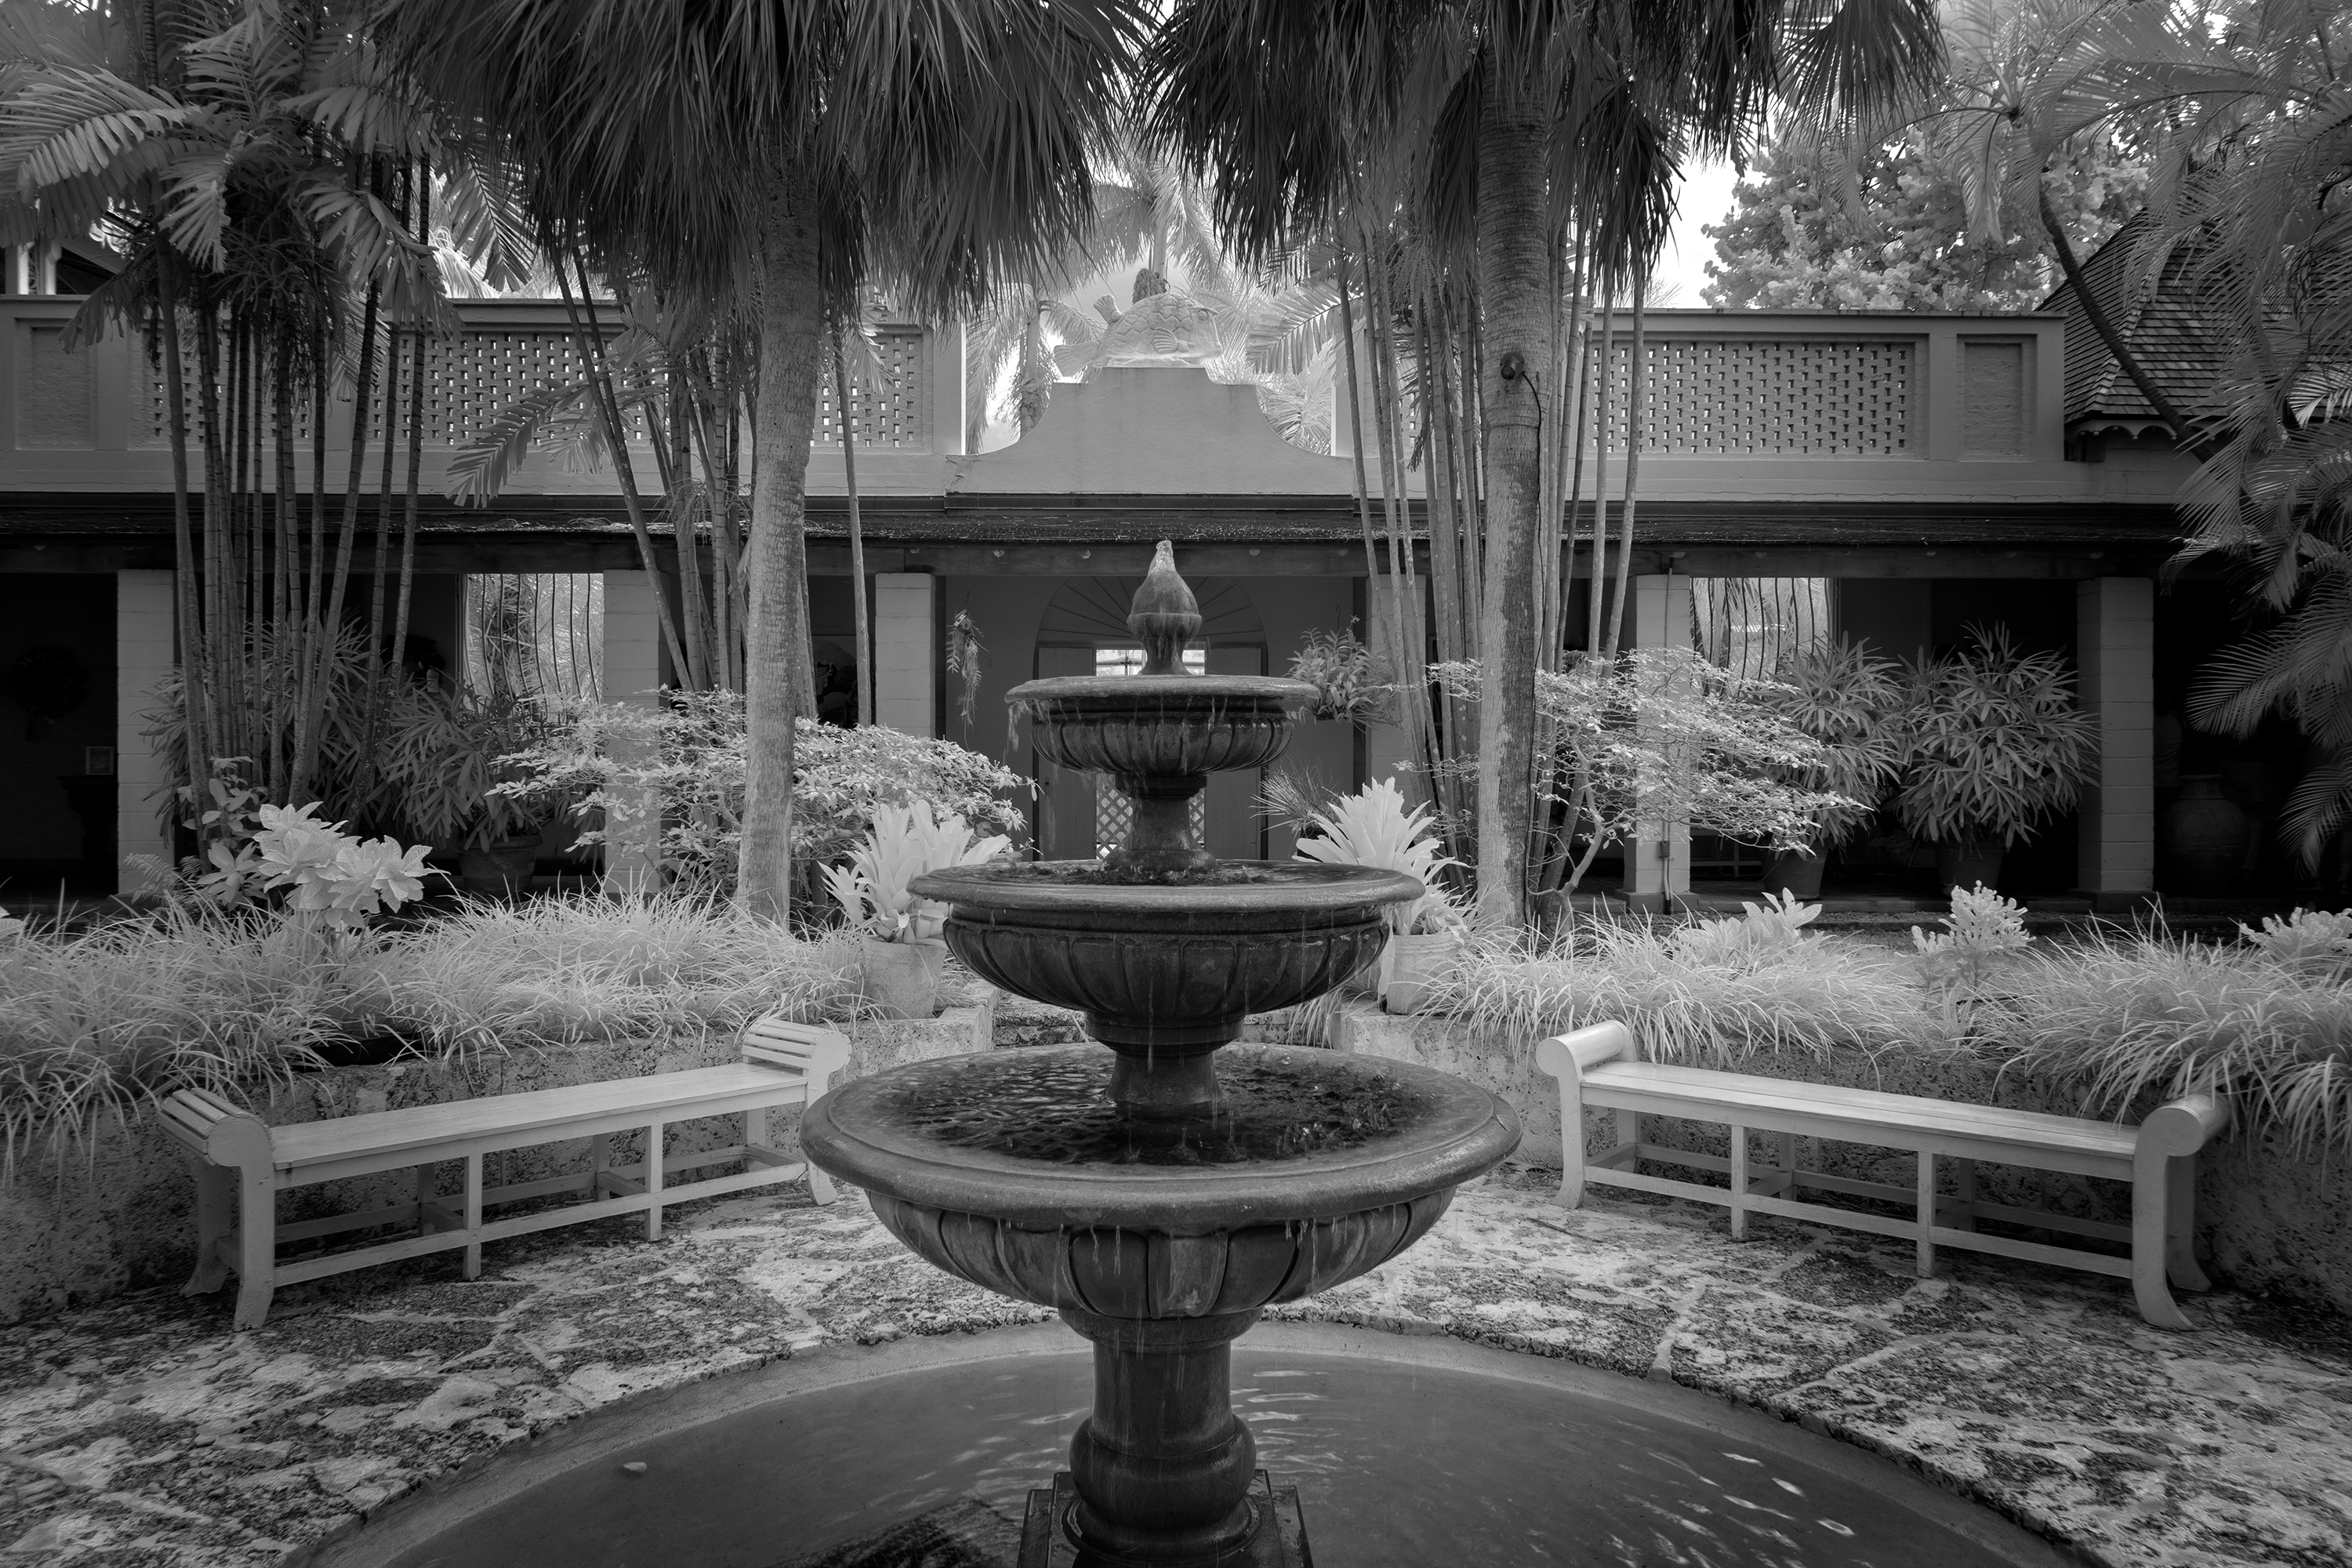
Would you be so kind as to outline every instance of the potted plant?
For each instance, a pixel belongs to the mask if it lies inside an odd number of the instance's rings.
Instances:
[[[859,930],[866,996],[888,1017],[928,1018],[937,1012],[937,993],[947,951],[940,934],[948,910],[944,905],[913,897],[908,883],[927,872],[990,860],[1007,847],[1010,839],[1001,834],[975,839],[963,817],[951,813],[936,817],[928,805],[879,806],[865,838],[853,849],[848,865],[824,867],[826,886],[852,926]]]
[[[1905,830],[1938,847],[1938,875],[1945,889],[1996,888],[2005,848],[2031,837],[2042,817],[2073,808],[2096,762],[2093,719],[2076,707],[2071,670],[2054,653],[2021,654],[2006,626],[1970,628],[1969,645],[1907,671],[1906,758],[1895,810]]]
[[[1780,851],[1767,865],[1763,881],[1768,894],[1787,894],[1805,901],[1818,900],[1828,852],[1850,840],[1870,819],[1905,760],[1899,722],[1905,695],[1899,666],[1850,643],[1815,647],[1785,660],[1763,692],[1766,703],[1822,746],[1814,762],[1772,769],[1778,781],[1843,800],[1814,811],[1811,841],[1804,847]]]
[[[1440,853],[1432,809],[1424,805],[1408,810],[1394,780],[1381,779],[1308,814],[1297,852],[1299,858],[1402,872],[1420,879],[1425,890],[1413,903],[1390,906],[1384,912],[1391,934],[1381,956],[1377,987],[1384,1007],[1391,1013],[1412,1014],[1425,1004],[1431,982],[1455,960],[1463,944],[1466,918],[1441,880],[1440,872],[1460,863]]]

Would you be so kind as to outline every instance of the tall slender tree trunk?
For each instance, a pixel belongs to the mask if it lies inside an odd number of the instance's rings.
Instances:
[[[845,325],[836,315],[834,327],[833,360],[835,383],[836,412],[844,463],[853,584],[854,628],[856,644],[857,721],[862,727],[875,724],[874,657],[854,443],[854,421],[845,359]]]
[[[1476,267],[1483,322],[1482,375],[1485,392],[1486,584],[1482,608],[1478,795],[1478,918],[1489,927],[1516,927],[1525,922],[1534,732],[1537,595],[1528,564],[1544,484],[1539,383],[1551,363],[1551,311],[1545,298],[1549,256],[1545,219],[1547,126],[1538,103],[1517,101],[1492,70],[1477,132],[1480,195]]]
[[[209,777],[209,734],[205,721],[207,692],[198,584],[198,568],[189,501],[188,427],[173,258],[166,255],[158,267],[159,306],[173,487],[177,637],[189,784],[194,789],[196,819],[201,822],[203,782]],[[167,823],[172,820],[176,803],[167,798],[163,807]]]
[[[795,721],[814,709],[806,589],[805,480],[824,351],[824,304],[820,289],[814,204],[804,171],[787,165],[777,172],[761,226],[758,377],[748,547],[743,566],[747,587],[746,784],[738,869],[738,901],[750,912],[782,922],[790,915],[791,818]]]

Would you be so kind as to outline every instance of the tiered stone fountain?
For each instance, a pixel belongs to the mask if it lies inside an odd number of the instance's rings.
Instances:
[[[1104,861],[967,867],[919,879],[914,890],[951,906],[945,940],[977,973],[1013,993],[1083,1011],[1095,1046],[985,1053],[911,1066],[848,1085],[808,1109],[801,1142],[816,1165],[866,1192],[884,1225],[929,1262],[992,1290],[1053,1308],[1095,1347],[1095,1406],[1072,1442],[1070,1469],[1031,1495],[1020,1568],[1308,1568],[1295,1490],[1273,1488],[1229,1399],[1229,1347],[1271,1304],[1301,1299],[1376,1268],[1425,1234],[1461,1184],[1491,1169],[1517,1146],[1520,1131],[1510,1109],[1480,1089],[1425,1068],[1316,1049],[1234,1045],[1245,1017],[1320,996],[1379,954],[1383,907],[1421,896],[1414,879],[1364,868],[1213,859],[1191,834],[1191,803],[1212,772],[1260,767],[1281,755],[1295,711],[1316,694],[1302,681],[1185,676],[1181,656],[1201,618],[1163,542],[1128,621],[1150,659],[1139,676],[1033,680],[1009,694],[1044,756],[1064,766],[1109,773],[1135,806],[1130,839]]]

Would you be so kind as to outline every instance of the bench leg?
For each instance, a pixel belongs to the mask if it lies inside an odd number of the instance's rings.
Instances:
[[[663,1147],[665,1126],[657,1121],[649,1125],[644,1167],[646,1190],[650,1201],[646,1213],[646,1233],[647,1240],[658,1240],[662,1235]]]
[[[1958,1192],[1960,1209],[1957,1228],[1973,1231],[1978,1227],[1975,1215],[1977,1161],[1964,1158],[1955,1162]]]
[[[1916,1273],[1921,1278],[1932,1278],[1937,1268],[1936,1250],[1932,1234],[1936,1219],[1936,1157],[1924,1150],[1917,1154],[1916,1199],[1917,1217]]]
[[[467,1155],[465,1171],[464,1225],[469,1235],[478,1236],[482,1221],[483,1178],[483,1155],[478,1152]],[[476,1240],[468,1243],[462,1250],[461,1277],[467,1280],[478,1279],[481,1268],[481,1244]]]
[[[611,1164],[611,1138],[609,1134],[598,1134],[590,1138],[590,1168],[588,1192],[592,1200],[608,1195],[605,1174]]]
[[[1746,1203],[1748,1193],[1748,1129],[1734,1124],[1729,1130],[1729,1234],[1733,1240],[1746,1240],[1748,1215]]]
[[[239,1171],[236,1182],[239,1195],[238,1253],[239,1289],[233,1324],[238,1331],[261,1328],[274,1295],[276,1199],[276,1185],[273,1176]]]
[[[198,1158],[193,1163],[195,1184],[195,1225],[197,1236],[197,1256],[194,1271],[182,1291],[184,1296],[215,1292],[226,1283],[229,1270],[220,1255],[220,1245],[234,1233],[237,1205],[236,1171]]]
[[[2200,1292],[2210,1289],[2210,1281],[2197,1263],[2193,1252],[2196,1163],[2195,1155],[2171,1157],[2168,1171],[2168,1232],[2166,1258],[2167,1273],[2173,1287]]]
[[[1797,1164],[1795,1134],[1786,1131],[1774,1134],[1779,1174],[1776,1195],[1794,1199],[1800,1184],[1800,1175]]]
[[[2136,1303],[2142,1318],[2154,1326],[2187,1331],[2194,1326],[2173,1300],[2166,1283],[2167,1258],[2171,1242],[2168,1213],[2169,1171],[2149,1172],[2144,1164],[2133,1184],[2132,1276]]]

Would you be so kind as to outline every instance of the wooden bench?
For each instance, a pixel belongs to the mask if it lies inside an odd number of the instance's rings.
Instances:
[[[1933,1274],[1937,1247],[1958,1247],[2131,1279],[2139,1312],[2149,1323],[2176,1330],[2193,1327],[2168,1291],[2167,1281],[2193,1291],[2209,1287],[2191,1253],[2195,1154],[2230,1119],[2228,1100],[2206,1092],[2162,1105],[2136,1129],[2105,1121],[1634,1060],[1632,1032],[1612,1021],[1546,1040],[1538,1047],[1538,1065],[1559,1079],[1565,1159],[1559,1205],[1577,1207],[1590,1182],[1728,1206],[1732,1237],[1744,1238],[1748,1215],[1763,1214],[1915,1239],[1918,1274]],[[2132,1184],[2132,1223],[2128,1227],[1983,1201],[1975,1193],[1975,1164],[1980,1161],[2114,1179]],[[1911,1151],[1917,1158],[1916,1182],[1908,1188],[1798,1169],[1793,1142],[1799,1135]],[[1630,1116],[1643,1113],[1712,1121],[1729,1127],[1728,1158],[1642,1143]],[[2128,1258],[1979,1233],[1976,1222],[1986,1219],[2127,1244]],[[1799,1201],[1794,1194],[1807,1189],[1906,1203],[1914,1214],[1906,1219]],[[1644,1160],[1726,1174],[1727,1188],[1642,1173],[1637,1166]],[[1589,1108],[1612,1112],[1610,1149],[1587,1158],[1582,1112]],[[1751,1131],[1778,1134],[1777,1159],[1759,1169],[1748,1157]],[[1958,1193],[1937,1194],[1937,1162],[1953,1160]]]
[[[463,1248],[463,1277],[478,1277],[483,1243],[612,1215],[643,1213],[648,1238],[659,1237],[665,1205],[803,1178],[818,1203],[833,1202],[835,1191],[824,1173],[768,1147],[767,1112],[816,1099],[848,1061],[848,1041],[837,1031],[763,1016],[745,1029],[740,1064],[409,1108],[277,1127],[204,1089],[182,1089],[164,1100],[163,1123],[192,1153],[197,1189],[198,1262],[184,1294],[217,1290],[231,1271],[240,1279],[234,1325],[240,1330],[261,1326],[276,1287],[450,1248]],[[416,1199],[390,1207],[290,1224],[277,1221],[276,1196],[287,1189],[415,1167]],[[592,1140],[589,1171],[485,1189],[484,1157],[488,1152],[583,1137]],[[664,1128],[673,1122],[740,1113],[746,1119],[742,1142],[661,1158]],[[281,1264],[278,1246],[358,1229],[395,1226],[415,1229],[404,1238]],[[583,1191],[592,1201],[487,1221],[485,1206]],[[648,1157],[621,1167],[610,1163],[612,1136],[645,1128]],[[463,1196],[435,1191],[435,1163],[464,1161]],[[672,1174],[740,1161],[741,1172],[672,1184]]]

